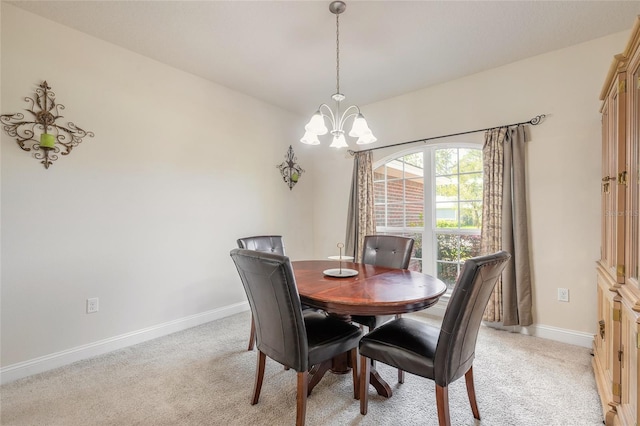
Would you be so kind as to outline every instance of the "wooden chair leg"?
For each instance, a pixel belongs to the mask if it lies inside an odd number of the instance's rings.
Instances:
[[[306,412],[307,397],[308,385],[308,371],[297,372],[297,405],[296,422],[296,426],[302,426],[305,424]]]
[[[436,390],[437,410],[438,414],[439,426],[451,426],[450,418],[449,405],[448,391],[448,387],[442,387],[436,384]]]
[[[252,315],[251,320],[251,326],[249,342],[248,349],[246,350],[250,351],[253,350],[254,346],[255,338],[255,323]]]
[[[359,390],[360,384],[358,378],[357,352],[357,348],[353,348],[349,353],[352,370],[353,378],[354,395],[354,399],[359,399]]]
[[[266,359],[266,355],[260,351],[258,351],[256,373],[253,398],[251,404],[254,405],[258,403],[259,397],[261,390],[264,375]]]
[[[480,416],[478,408],[476,399],[474,383],[472,367],[465,373],[465,379],[468,396],[472,411],[475,419],[480,420]]]
[[[362,356],[360,358],[360,389],[359,393],[360,399],[360,411],[362,415],[366,415],[368,407],[368,393],[370,374],[370,361],[366,357]]]

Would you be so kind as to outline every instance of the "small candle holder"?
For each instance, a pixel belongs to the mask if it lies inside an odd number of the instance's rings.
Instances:
[[[285,161],[276,167],[280,169],[281,174],[285,183],[289,186],[290,190],[299,182],[300,176],[304,171],[297,162],[297,159],[294,153],[292,146],[290,145],[287,152],[285,156]]]
[[[0,114],[0,125],[9,136],[14,137],[19,147],[25,151],[33,151],[33,157],[41,161],[46,170],[51,166],[52,162],[58,159],[58,154],[67,155],[82,142],[85,136],[94,137],[94,132],[86,131],[69,121],[65,126],[57,122],[62,116],[60,112],[65,106],[55,101],[55,94],[46,81],[45,81],[36,88],[34,97],[25,97],[25,101],[31,104],[26,111],[31,115],[26,119],[23,113],[5,114]],[[41,131],[39,141],[35,136]]]

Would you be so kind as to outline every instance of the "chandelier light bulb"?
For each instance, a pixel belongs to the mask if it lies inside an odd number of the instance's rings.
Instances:
[[[310,145],[319,145],[320,143],[319,139],[318,139],[317,135],[309,131],[306,131],[304,135],[300,140],[303,143]]]
[[[356,143],[356,144],[360,145],[369,144],[377,141],[377,139],[369,130],[369,132],[365,134],[360,136]]]
[[[318,110],[312,117],[308,123],[305,127],[305,130],[312,133],[316,135],[322,135],[327,134],[328,130],[325,124],[324,119],[320,110]]]
[[[336,132],[334,135],[333,141],[330,147],[337,148],[339,148],[348,147],[344,134],[344,132]]]
[[[349,136],[354,137],[360,137],[368,133],[372,133],[368,126],[366,120],[362,114],[358,112],[358,114],[354,120],[352,128],[350,132],[349,131]]]

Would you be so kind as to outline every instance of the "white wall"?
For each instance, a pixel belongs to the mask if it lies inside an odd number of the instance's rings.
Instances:
[[[401,142],[524,121],[540,114],[548,115],[543,124],[531,127],[532,140],[527,145],[528,210],[530,222],[530,240],[533,272],[534,320],[537,327],[579,333],[596,333],[595,261],[599,258],[600,237],[600,172],[601,138],[598,96],[614,54],[622,51],[628,38],[628,31],[557,51],[370,105],[360,106],[381,146]],[[344,236],[349,187],[344,180],[351,177],[352,160],[334,152],[325,154],[320,164],[331,163],[331,168],[317,167],[316,196],[315,251],[319,256],[328,253]],[[570,303],[557,302],[557,287],[570,288]],[[389,154],[390,148],[375,152],[376,159]],[[398,151],[407,147],[391,149]]]
[[[62,156],[47,170],[3,131],[1,138],[2,208],[1,360],[3,368],[94,344],[198,315],[202,321],[228,312],[225,308],[246,309],[245,296],[229,253],[239,237],[262,233],[282,233],[292,258],[310,258],[312,251],[312,228],[306,225],[312,218],[312,173],[303,174],[293,192],[284,184],[276,165],[282,162],[289,144],[293,144],[301,167],[310,169],[310,149],[297,143],[301,118],[259,101],[2,3],[1,113],[23,112],[29,105],[24,101],[45,78],[52,87],[58,102],[66,106],[59,124],[73,123],[95,133],[67,156]],[[85,314],[85,302],[88,297],[99,297],[99,313]]]

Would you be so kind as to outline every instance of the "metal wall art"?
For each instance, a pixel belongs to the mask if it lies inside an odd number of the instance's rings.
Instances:
[[[279,168],[284,181],[289,187],[291,190],[299,180],[300,176],[304,171],[296,162],[297,160],[291,145],[290,145],[287,152],[285,156],[286,161],[275,167]]]
[[[85,136],[93,137],[95,133],[83,129],[70,122],[65,126],[55,123],[58,119],[62,118],[59,111],[65,109],[64,105],[55,103],[55,95],[45,80],[35,91],[35,98],[25,97],[25,101],[31,104],[26,110],[33,116],[30,120],[25,120],[24,115],[20,113],[0,115],[0,122],[9,136],[16,137],[16,142],[23,151],[34,151],[34,157],[39,160],[47,170],[52,162],[58,159],[58,152],[62,155],[68,155],[74,147],[80,144]],[[39,141],[35,138],[37,130],[41,131]]]

